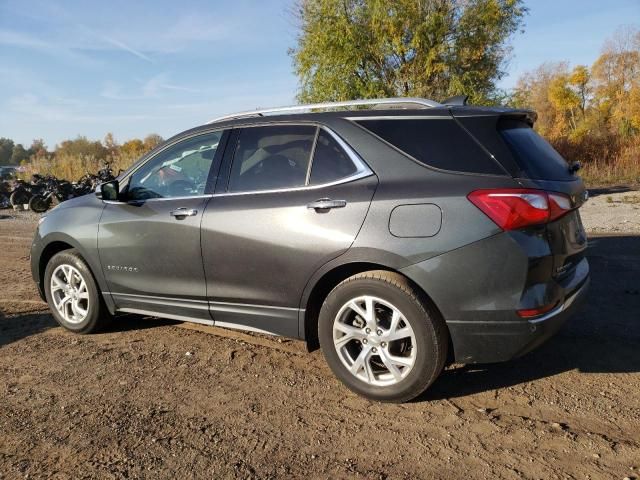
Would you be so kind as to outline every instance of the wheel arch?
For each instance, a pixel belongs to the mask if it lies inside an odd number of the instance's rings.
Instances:
[[[380,263],[363,261],[354,261],[335,266],[322,274],[314,283],[312,287],[308,288],[308,292],[303,303],[304,313],[301,318],[300,337],[305,339],[308,351],[313,351],[319,348],[318,333],[318,318],[321,306],[328,294],[341,282],[354,275],[374,270],[381,270],[393,272],[405,278],[424,298],[436,311],[441,316],[440,310],[428,293],[410,278],[395,268]],[[453,359],[453,347],[450,334],[447,327],[447,335],[449,339],[449,357],[447,364]]]
[[[79,256],[85,261],[89,269],[95,280],[109,312],[113,314],[115,311],[115,306],[110,295],[106,295],[102,292],[108,291],[101,267],[100,263],[96,263],[80,244],[71,237],[61,234],[57,234],[46,237],[42,240],[46,242],[38,257],[37,266],[37,275],[33,277],[38,279],[38,288],[41,298],[46,301],[44,293],[44,278],[47,264],[53,256],[62,251],[73,249],[77,251]]]

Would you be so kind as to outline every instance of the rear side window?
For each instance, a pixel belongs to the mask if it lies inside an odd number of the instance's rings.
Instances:
[[[316,143],[309,184],[312,185],[319,185],[336,181],[354,174],[357,170],[355,165],[333,137],[326,131],[320,130]]]
[[[300,187],[305,185],[316,128],[312,126],[290,125],[253,127],[243,129],[240,134],[234,156],[229,183],[228,192],[246,192],[263,190]]]
[[[361,119],[357,123],[424,165],[441,169],[459,172],[501,175],[506,175],[505,171],[452,119]]]
[[[497,126],[501,136],[507,145],[519,167],[529,178],[545,180],[572,180],[576,178],[570,173],[568,164],[560,154],[545,140],[539,135],[525,122],[512,120],[501,120]]]

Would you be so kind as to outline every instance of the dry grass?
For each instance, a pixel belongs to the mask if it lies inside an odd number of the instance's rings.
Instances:
[[[23,177],[28,178],[35,173],[43,175],[49,174],[61,179],[66,179],[72,181],[76,181],[88,173],[95,173],[105,165],[105,161],[89,156],[77,156],[59,155],[34,158],[24,165],[25,169]],[[106,161],[111,164],[114,173],[118,173],[119,170],[125,170],[140,157],[132,155],[117,154],[119,155],[109,156]]]

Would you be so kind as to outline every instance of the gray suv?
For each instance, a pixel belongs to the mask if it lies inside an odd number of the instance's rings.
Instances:
[[[578,209],[586,199],[586,190],[575,170],[531,128],[536,116],[532,111],[468,106],[457,97],[442,104],[416,97],[305,105],[230,115],[175,136],[138,161],[116,180],[102,185],[95,194],[66,201],[41,218],[31,252],[33,278],[59,324],[76,333],[96,332],[116,313],[125,312],[305,339],[311,349],[320,346],[331,369],[351,390],[374,400],[402,402],[421,394],[436,378],[446,363],[502,362],[527,353],[553,335],[585,295],[590,271],[584,254],[587,242]]]

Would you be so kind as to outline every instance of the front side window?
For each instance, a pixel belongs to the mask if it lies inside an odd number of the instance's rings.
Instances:
[[[158,154],[136,171],[131,177],[127,191],[127,199],[132,200],[145,200],[153,198],[164,198],[198,196],[204,194],[209,173],[223,132],[219,131],[202,135],[182,141]]]
[[[243,129],[240,134],[234,156],[229,181],[228,192],[245,192],[298,187],[305,186],[310,159],[317,128],[313,126],[299,125],[278,125],[274,126],[252,127]]]

